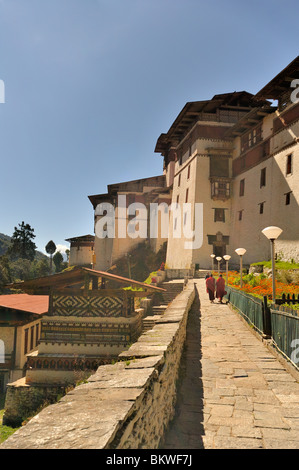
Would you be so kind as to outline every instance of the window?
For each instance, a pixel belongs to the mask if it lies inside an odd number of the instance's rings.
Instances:
[[[224,177],[228,178],[230,173],[229,168],[229,158],[230,157],[214,155],[210,157],[210,177]]]
[[[187,187],[186,194],[185,203],[189,202],[188,201],[189,190]]]
[[[259,204],[259,213],[262,214],[264,213],[264,202],[263,202]]]
[[[243,217],[243,210],[240,210],[238,213],[238,220],[241,221]]]
[[[192,165],[189,165],[188,168],[187,179],[191,178],[190,177],[190,166]]]
[[[245,188],[245,179],[244,179],[240,180],[239,196],[244,196]]]
[[[181,181],[181,172],[178,177],[178,187],[180,187]]]
[[[286,174],[287,175],[291,174],[292,172],[292,154],[289,154],[287,157]]]
[[[27,354],[28,350],[28,341],[29,329],[25,329],[24,336],[24,354]]]
[[[39,334],[39,324],[36,324],[36,331],[35,342],[35,346],[39,345],[38,344]]]
[[[176,202],[178,205],[179,203],[179,195],[177,195]]]
[[[220,180],[215,180],[211,182],[211,197],[215,199],[219,199],[224,200],[229,198],[230,196],[230,183],[226,181]]]
[[[262,128],[261,123],[259,126],[243,135],[241,138],[241,151],[242,153],[246,151],[250,148],[258,143],[262,140]]]
[[[215,208],[214,211],[214,222],[225,222],[225,210],[220,208]]]
[[[266,186],[266,168],[264,168],[261,170],[260,179],[260,187]]]
[[[285,193],[285,205],[290,205],[291,193],[293,192],[287,192],[289,193]]]
[[[34,347],[34,326],[32,326],[30,330],[31,330],[30,333],[30,349],[31,351]]]

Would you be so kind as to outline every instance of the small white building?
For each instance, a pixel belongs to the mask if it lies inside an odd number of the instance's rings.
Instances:
[[[81,266],[92,267],[94,260],[94,243],[95,237],[92,235],[83,235],[85,236],[80,236],[67,239],[65,240],[70,243],[69,266]]]

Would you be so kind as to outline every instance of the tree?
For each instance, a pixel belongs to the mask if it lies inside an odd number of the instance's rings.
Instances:
[[[0,256],[0,293],[2,292],[4,285],[9,283],[12,282],[10,266],[8,257],[4,255]]]
[[[50,255],[50,274],[52,274],[52,262],[53,254],[54,254],[56,250],[56,246],[55,244],[51,239],[47,244],[45,248],[46,252]]]
[[[32,278],[42,277],[50,275],[49,274],[49,259],[47,258],[43,258],[37,261],[36,259],[33,264],[32,262],[31,272]]]
[[[53,261],[55,265],[56,271],[56,272],[60,272],[63,268],[63,256],[58,250],[53,257]]]
[[[34,260],[36,252],[36,246],[33,240],[35,237],[34,230],[29,224],[25,224],[23,220],[22,223],[18,224],[19,228],[15,227],[10,246],[8,250],[8,253],[12,259],[20,258],[25,259],[32,261]]]

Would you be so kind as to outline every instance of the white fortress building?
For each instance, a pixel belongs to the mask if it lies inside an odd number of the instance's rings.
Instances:
[[[226,254],[231,255],[231,266],[239,264],[239,258],[234,250],[241,247],[246,249],[244,265],[270,259],[270,243],[261,232],[266,226],[279,226],[283,231],[276,243],[276,251],[280,259],[299,261],[299,86],[299,56],[255,95],[245,91],[216,95],[211,100],[187,102],[167,132],[160,135],[156,144],[155,151],[163,156],[163,175],[108,186],[108,193],[89,197],[95,211],[95,235],[97,222],[100,218],[97,211],[98,204],[105,201],[112,204],[116,212],[116,227],[118,218],[117,195],[128,195],[128,202],[142,202],[147,208],[154,202],[182,205],[188,203],[191,208],[191,226],[193,230],[201,230],[201,246],[186,249],[186,241],[190,241],[184,234],[184,225],[188,222],[185,212],[179,218],[174,211],[170,210],[168,237],[161,233],[153,240],[148,229],[147,238],[156,252],[163,242],[167,241],[166,269],[183,274],[199,269],[211,269],[211,254],[222,257]],[[114,239],[94,237],[95,269],[107,270],[121,256],[126,254],[139,243],[145,241],[138,238],[120,238],[116,229]],[[202,208],[202,224],[198,227],[196,216],[196,207]],[[181,228],[182,236],[174,237],[173,227]]]

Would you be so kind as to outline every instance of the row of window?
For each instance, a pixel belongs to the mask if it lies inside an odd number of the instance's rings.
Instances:
[[[28,352],[33,350],[38,345],[39,333],[39,324],[35,324],[29,328],[25,329],[24,334],[24,354],[26,355]],[[30,342],[29,339],[29,335],[30,337]]]
[[[286,165],[286,173],[285,171],[286,176],[292,174],[293,170],[293,154],[289,154],[288,156],[287,154]],[[260,174],[260,187],[262,187],[266,186],[266,168],[262,168]],[[245,192],[245,179],[241,179],[243,180],[240,180],[239,192],[239,196],[244,196]]]
[[[189,188],[186,189],[185,198],[185,203],[187,203],[189,198]],[[181,195],[177,195],[176,202],[178,204],[179,204],[180,196]]]
[[[191,179],[190,178],[191,170],[191,164],[189,164],[187,170],[187,180]],[[181,181],[181,173],[179,173],[178,178],[178,187],[180,187]]]
[[[290,191],[284,194],[285,198],[285,205],[290,205],[291,201],[291,197],[292,191]],[[259,213],[261,214],[265,213],[264,212],[265,201],[258,204],[259,208]],[[240,210],[239,212],[238,210],[238,220],[242,220],[243,216],[243,214],[244,210]]]

